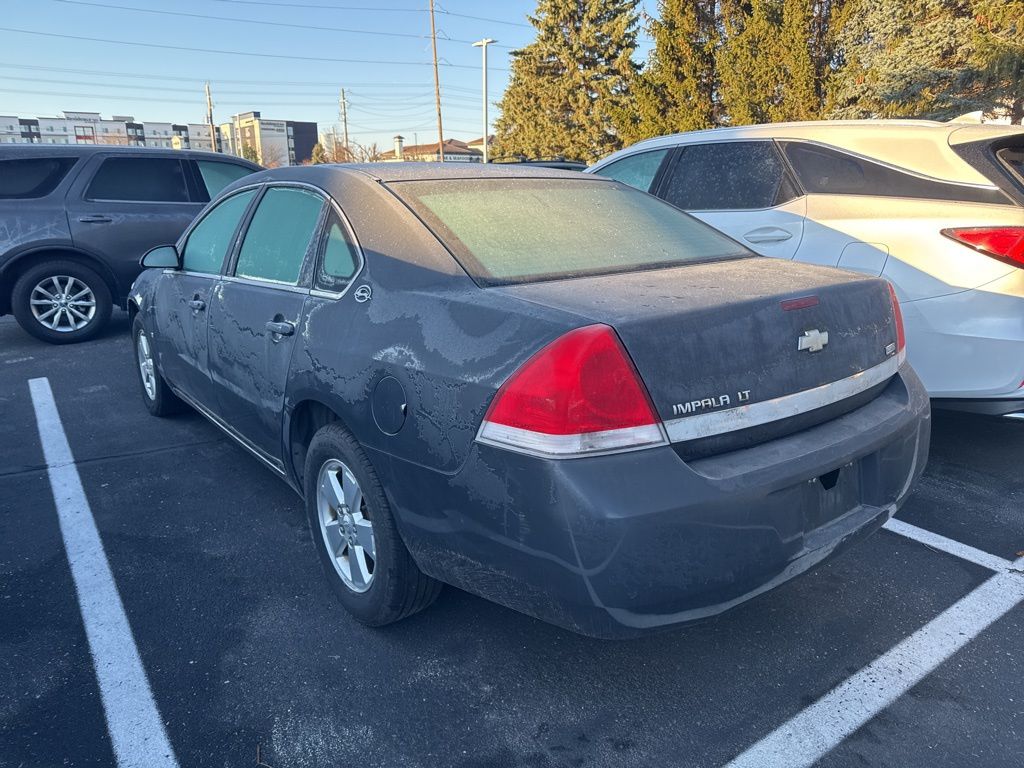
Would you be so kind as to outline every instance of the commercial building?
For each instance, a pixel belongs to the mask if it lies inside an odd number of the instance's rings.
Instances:
[[[284,165],[298,165],[310,161],[318,136],[318,125],[314,122],[310,122],[264,119],[258,110],[234,115],[230,122],[218,126],[219,140],[223,151],[242,157],[247,156],[268,167]]]

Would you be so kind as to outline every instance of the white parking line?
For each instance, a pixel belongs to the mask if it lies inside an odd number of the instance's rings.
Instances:
[[[726,768],[796,768],[813,764],[905,693],[989,626],[1024,600],[1024,558],[1011,562],[900,521],[892,520],[885,526],[890,530],[993,570],[996,574],[927,624],[731,761]]]
[[[118,766],[122,768],[177,768],[177,763],[160,717],[90,508],[86,498],[47,378],[39,378],[28,381],[63,540],[96,673],[107,724]]]
[[[947,553],[997,572],[1005,571],[1011,565],[1010,561],[1004,559],[902,521],[892,518],[884,525],[885,529]]]

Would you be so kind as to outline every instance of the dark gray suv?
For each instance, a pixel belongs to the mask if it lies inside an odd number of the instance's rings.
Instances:
[[[108,321],[113,303],[124,306],[129,287],[140,271],[139,259],[151,247],[176,240],[207,202],[229,183],[260,169],[257,165],[235,157],[203,152],[107,146],[53,146],[27,145],[0,147],[0,315],[13,313],[25,331],[49,343],[74,343],[94,337]]]

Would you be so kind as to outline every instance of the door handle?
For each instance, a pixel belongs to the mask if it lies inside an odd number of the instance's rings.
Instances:
[[[273,335],[281,337],[294,335],[295,326],[293,323],[287,322],[270,321],[266,323],[266,329]]]
[[[103,215],[86,215],[78,218],[78,221],[82,223],[110,223],[114,220],[111,217]]]
[[[204,310],[206,306],[205,301],[197,298],[192,299],[194,300],[189,301],[189,305],[195,313]]]
[[[793,237],[792,233],[784,229],[776,227],[763,227],[751,231],[745,234],[744,239],[751,243],[760,244],[783,242],[788,240]]]

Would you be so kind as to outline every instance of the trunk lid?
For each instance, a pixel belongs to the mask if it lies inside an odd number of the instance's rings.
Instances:
[[[768,401],[846,379],[894,358],[897,330],[888,287],[884,280],[826,268],[764,258],[746,258],[690,266],[493,288],[527,301],[573,313],[585,321],[604,323],[615,329],[632,358],[662,420],[670,421]],[[827,344],[817,350],[827,333]]]

